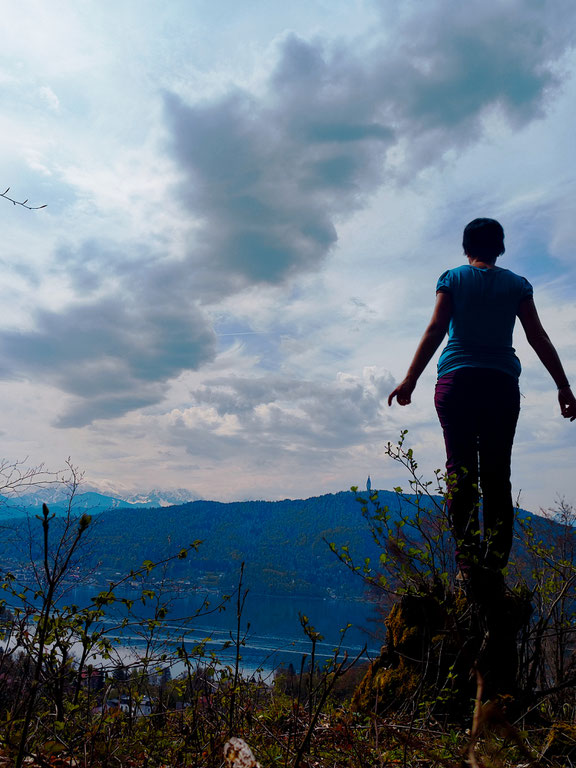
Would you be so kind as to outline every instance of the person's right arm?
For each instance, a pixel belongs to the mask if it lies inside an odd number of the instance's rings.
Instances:
[[[400,405],[404,406],[411,403],[411,395],[419,378],[441,343],[448,330],[452,311],[452,299],[450,294],[446,292],[437,292],[435,306],[431,320],[422,337],[404,380],[393,390],[388,399],[388,405],[391,406],[395,397]]]
[[[576,418],[576,399],[571,390],[568,380],[557,352],[548,335],[542,325],[532,298],[526,298],[520,303],[517,314],[524,329],[528,341],[552,377],[558,389],[558,398],[563,418],[568,418],[573,422]]]

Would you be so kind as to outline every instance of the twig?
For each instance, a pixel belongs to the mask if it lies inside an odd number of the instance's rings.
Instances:
[[[7,195],[10,189],[10,186],[2,193],[0,193],[0,197],[2,197],[7,200],[13,203],[13,205],[18,205],[25,208],[29,210],[38,210],[47,207],[47,203],[39,206],[32,206],[28,205],[28,197],[23,201],[18,201],[12,198]]]
[[[479,735],[480,730],[484,681],[480,672],[476,667],[477,690],[470,739],[466,752],[469,764],[474,768],[480,768],[476,757],[474,747]]]
[[[251,627],[248,622],[246,633],[242,638],[241,625],[242,617],[246,598],[248,594],[248,590],[243,590],[243,579],[245,562],[241,562],[239,581],[237,591],[236,618],[236,629],[235,638],[230,632],[230,636],[235,648],[234,670],[233,683],[229,705],[229,724],[230,736],[232,736],[236,711],[236,700],[240,675],[241,648],[245,643],[246,635]]]

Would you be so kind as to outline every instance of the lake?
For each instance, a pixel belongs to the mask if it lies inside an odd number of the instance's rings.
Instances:
[[[382,638],[376,639],[368,633],[379,629],[382,636],[383,627],[375,622],[376,606],[373,602],[293,596],[259,595],[250,591],[246,598],[241,619],[241,636],[246,637],[241,652],[241,667],[244,675],[261,674],[265,679],[277,668],[291,664],[298,671],[303,654],[310,656],[312,646],[301,625],[299,615],[305,615],[312,627],[324,637],[316,645],[316,659],[321,665],[334,656],[334,650],[342,638],[342,631],[349,624],[342,642],[341,653],[347,652],[349,657],[355,657],[366,644],[369,659],[378,654]],[[234,664],[235,647],[223,647],[236,637],[236,604],[234,599],[227,604],[224,610],[215,610],[221,601],[221,595],[214,593],[209,595],[211,613],[196,616],[190,623],[178,618],[192,616],[202,603],[200,595],[181,595],[174,604],[165,627],[158,634],[158,640],[165,641],[168,653],[184,640],[187,651],[204,641],[206,653],[214,652],[221,665]],[[128,628],[118,633],[119,644],[139,654],[146,641],[141,632]],[[100,589],[80,586],[67,596],[66,602],[85,606]],[[139,608],[144,619],[153,616],[151,606]],[[173,676],[183,670],[182,665],[176,664],[172,671]]]

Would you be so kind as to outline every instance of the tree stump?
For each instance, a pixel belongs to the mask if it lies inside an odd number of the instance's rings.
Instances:
[[[504,695],[514,697],[518,694],[518,669],[517,638],[521,629],[527,625],[532,609],[528,598],[501,589],[473,593],[462,590],[431,590],[429,594],[407,594],[393,605],[386,620],[387,636],[379,658],[374,661],[354,694],[353,704],[356,709],[366,712],[412,712],[419,709],[438,716],[458,719],[470,716],[476,692],[476,669],[483,676],[486,698]]]

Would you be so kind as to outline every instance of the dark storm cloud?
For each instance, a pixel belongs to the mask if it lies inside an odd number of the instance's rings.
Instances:
[[[157,269],[155,256],[145,243],[121,244],[103,238],[86,240],[77,246],[63,244],[56,251],[52,272],[66,277],[77,296],[90,296],[105,288],[110,281],[133,285],[135,280],[140,284],[143,280],[143,276],[152,270]]]
[[[339,153],[326,152],[321,142],[300,143],[283,130],[277,130],[273,115],[262,114],[259,107],[250,96],[235,93],[213,105],[188,106],[174,96],[166,96],[167,110],[174,133],[176,156],[189,175],[183,194],[190,209],[202,222],[202,229],[195,246],[194,260],[209,264],[224,279],[224,290],[239,283],[229,281],[240,278],[240,285],[255,283],[277,283],[298,271],[315,268],[337,239],[335,227],[331,214],[340,206],[339,198],[347,188],[352,190],[369,153],[364,145],[352,150],[349,140]]]
[[[148,392],[142,392],[143,387],[140,383],[138,390],[134,388],[126,395],[113,394],[109,396],[96,395],[88,400],[82,399],[68,407],[65,413],[55,420],[54,426],[64,428],[85,426],[99,419],[111,419],[122,416],[129,411],[153,405],[160,401],[164,394],[164,387],[150,387]]]
[[[516,128],[543,114],[550,94],[562,79],[554,65],[574,42],[573,30],[576,19],[576,7],[570,2],[523,0],[477,4],[458,3],[451,0],[441,0],[430,4],[408,4],[414,11],[401,21],[388,19],[391,29],[396,28],[395,42],[384,55],[376,53],[376,67],[383,75],[387,73],[388,96],[399,132],[411,145],[415,160],[423,165],[433,162],[443,150],[463,146],[482,132],[482,118],[495,106]]]
[[[195,369],[213,358],[215,353],[215,335],[205,316],[192,304],[150,304],[149,297],[134,289],[132,296],[115,295],[69,307],[62,313],[40,309],[35,316],[37,331],[4,331],[0,336],[0,355],[30,377],[53,384],[79,399],[57,423],[61,426],[82,426],[97,418],[113,418],[131,410],[161,401],[168,381],[187,369]]]
[[[269,98],[260,100],[238,90],[217,101],[189,106],[173,95],[166,95],[166,111],[172,131],[174,156],[187,177],[179,190],[184,202],[202,224],[190,256],[198,262],[211,264],[227,280],[234,286],[257,283],[277,283],[296,272],[316,268],[336,241],[335,214],[349,214],[376,185],[382,176],[375,158],[382,158],[393,137],[391,130],[377,122],[374,105],[356,103],[350,86],[331,81],[336,74],[313,47],[292,37],[283,46],[282,57],[274,76]],[[309,54],[318,61],[300,83],[296,71]]]
[[[235,88],[221,98],[190,104],[171,94],[166,95],[166,113],[172,136],[172,152],[184,177],[178,194],[200,225],[191,248],[191,258],[199,264],[211,264],[222,276],[221,290],[244,283],[277,283],[297,271],[317,268],[337,240],[336,221],[359,207],[386,175],[403,181],[441,158],[449,148],[459,150],[482,133],[482,120],[495,107],[517,126],[542,113],[548,92],[560,81],[549,65],[558,59],[571,40],[571,26],[576,20],[576,7],[567,2],[537,2],[526,0],[473,5],[441,0],[432,4],[404,3],[402,12],[382,14],[387,42],[369,47],[343,43],[307,42],[291,35],[279,45],[279,60],[262,95],[256,96]],[[387,167],[387,151],[396,146],[402,150],[403,162]]]

